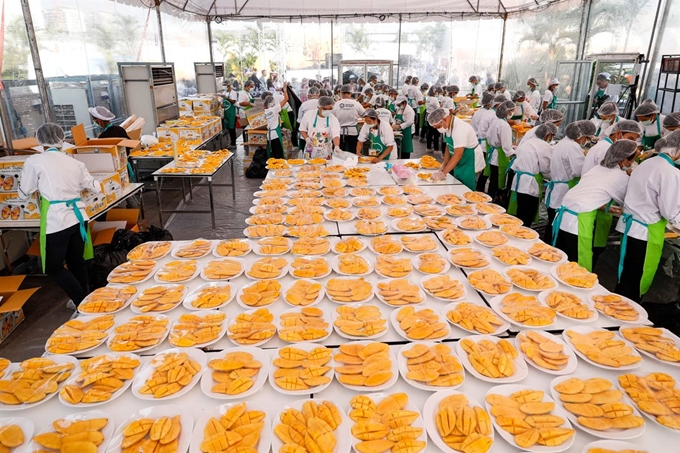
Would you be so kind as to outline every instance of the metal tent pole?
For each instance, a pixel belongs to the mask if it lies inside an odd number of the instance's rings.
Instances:
[[[499,64],[498,74],[498,78],[497,80],[501,81],[502,71],[503,60],[504,54],[504,50],[506,34],[506,25],[508,14],[507,16],[507,12],[503,17],[503,21],[502,36],[500,53]]]
[[[161,51],[161,60],[164,64],[166,61],[165,47],[164,45],[163,30],[161,16],[160,5],[162,0],[155,0],[155,6],[157,18],[159,35],[159,39]]]
[[[211,21],[210,17],[206,17],[208,37],[209,49],[210,61],[214,68],[214,58],[212,44],[212,36]]]
[[[577,52],[576,59],[581,61],[584,57],[587,37],[588,30],[588,26],[590,21],[591,13],[591,8],[592,0],[583,0],[582,8],[582,15],[580,28],[579,33],[579,38],[577,48]]]
[[[402,23],[402,14],[399,14],[399,18],[398,41],[398,45],[397,68],[397,72],[396,77],[393,81],[389,81],[391,86],[393,82],[395,88],[399,86],[400,61],[401,53],[401,45]]]
[[[28,0],[21,0],[21,5],[25,22],[29,44],[33,62],[39,94],[43,103],[43,110],[45,118],[47,122],[53,122],[53,115],[50,107],[51,103],[41,63],[38,46]]]
[[[643,100],[647,98],[646,94],[650,89],[652,81],[652,72],[656,64],[660,62],[659,55],[660,47],[666,31],[667,19],[670,13],[671,1],[666,1],[663,7],[663,14],[660,14],[663,1],[659,0],[649,42],[646,58],[648,62],[644,67],[640,78],[638,99]],[[657,83],[657,90],[659,88]]]

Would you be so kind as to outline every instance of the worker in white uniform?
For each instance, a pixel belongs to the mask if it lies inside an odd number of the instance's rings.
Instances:
[[[620,215],[626,194],[629,177],[627,172],[638,155],[636,142],[624,139],[616,142],[608,149],[604,157],[596,167],[582,177],[579,183],[567,192],[563,199],[552,226],[553,234],[553,244],[565,252],[570,261],[577,262],[589,271],[593,271],[599,256],[606,246],[614,214]]]
[[[377,76],[378,75],[373,74],[371,75],[370,75],[368,79],[368,83],[365,84],[362,89],[362,93],[365,93],[367,89],[372,88],[370,89],[375,89],[375,87],[378,81]]]
[[[318,106],[318,100],[320,96],[320,90],[315,87],[310,87],[307,92],[308,99],[299,106],[298,112],[297,119],[300,125],[302,120],[307,112],[316,110]],[[298,146],[300,150],[304,149],[305,145],[305,139],[300,135]]]
[[[283,135],[281,129],[281,111],[288,102],[288,97],[287,86],[287,82],[284,86],[284,95],[282,99],[277,102],[274,96],[270,94],[265,97],[263,101],[264,111],[264,115],[267,122],[267,140],[268,138],[267,149],[268,157],[272,157],[280,159],[285,158],[283,140]]]
[[[408,100],[405,96],[401,95],[395,99],[394,105],[396,106],[394,121],[396,123],[392,126],[393,130],[402,132],[401,148],[400,151],[399,158],[404,159],[408,159],[413,151],[413,146],[412,135],[414,127],[415,113],[412,108],[408,105]]]
[[[476,173],[481,171],[484,167],[484,161],[482,152],[473,129],[469,124],[451,114],[443,108],[439,108],[429,115],[428,120],[430,124],[443,134],[447,149],[444,155],[444,160],[440,168],[432,177],[435,182],[444,179],[446,174],[450,174],[461,182],[470,190],[474,190],[476,182]]]
[[[535,136],[527,141],[519,145],[516,149],[516,158],[512,166],[515,176],[511,189],[511,197],[507,212],[519,218],[525,227],[531,227],[533,221],[538,221],[539,207],[543,192],[544,181],[550,180],[550,165],[553,149],[550,143],[557,132],[557,127],[552,123],[546,123],[536,127]]]
[[[402,95],[403,95],[408,98],[411,85],[412,76],[408,75],[405,80],[403,85],[402,86]]]
[[[664,137],[677,130],[680,128],[680,112],[672,112],[664,118],[663,123],[663,128],[662,133]]]
[[[559,129],[563,119],[563,115],[562,112],[555,110],[543,110],[539,116],[540,122],[543,123],[552,123]],[[520,145],[527,141],[535,136],[535,127],[526,132],[520,141]]]
[[[360,95],[358,96],[357,101],[365,108],[372,108],[374,102],[372,101],[374,97],[374,92],[373,88],[369,86],[368,88],[364,89]]]
[[[441,99],[441,107],[449,111],[450,114],[457,114],[457,106],[454,99],[455,99],[460,91],[457,85],[448,85],[445,90],[446,91],[445,96]]]
[[[356,154],[360,156],[365,154],[363,154],[364,143],[368,142],[368,156],[374,157],[372,163],[377,163],[386,160],[393,160],[397,159],[396,143],[394,138],[394,134],[389,122],[381,121],[378,113],[373,109],[367,109],[363,115],[365,123],[359,134],[358,141],[356,148]]]
[[[556,78],[552,78],[548,83],[548,88],[545,92],[542,101],[541,110],[552,109],[557,109],[557,99],[554,93],[560,83]]]
[[[617,104],[613,102],[606,102],[597,110],[597,117],[590,120],[597,126],[596,137],[601,140],[610,135],[611,131],[608,130],[622,119],[618,114],[619,112]]]
[[[45,151],[30,157],[25,161],[19,187],[19,198],[26,199],[35,192],[40,192],[40,230],[39,239],[43,272],[54,278],[70,299],[66,306],[74,309],[79,305],[89,292],[88,272],[85,259],[93,258],[92,242],[88,232],[87,222],[89,221],[81,195],[84,190],[101,193],[101,185],[90,174],[83,163],[61,151],[65,134],[59,125],[52,123],[45,123],[36,130],[36,138]]]
[[[527,99],[529,103],[536,112],[541,110],[542,101],[540,92],[538,90],[538,83],[536,79],[532,77],[528,79],[527,83],[528,89],[528,95]]]
[[[512,116],[509,122],[512,125],[538,119],[537,113],[526,99],[526,92],[519,90],[513,95],[512,100],[516,106]]]
[[[419,79],[415,76],[412,80],[412,85],[409,96],[410,103],[416,114],[415,131],[415,136],[419,136],[421,143],[425,138],[423,125],[425,121],[424,115],[425,113],[425,94],[430,86],[426,83],[419,85]]]
[[[579,120],[568,125],[565,129],[565,137],[555,145],[552,155],[550,171],[551,179],[547,186],[546,193],[546,205],[548,212],[548,224],[544,241],[548,243],[553,243],[551,226],[558,208],[562,205],[562,201],[568,190],[577,184],[582,174],[582,169],[585,158],[584,148],[596,131],[595,125],[588,120]]]
[[[507,100],[511,101],[512,97],[510,92],[506,90],[506,86],[504,82],[497,82],[495,85],[495,90],[496,94],[502,94],[506,99]]]
[[[239,93],[238,101],[239,113],[243,118],[245,113],[245,112],[254,106],[255,102],[254,98],[251,93],[254,89],[255,86],[253,80],[248,80],[243,84],[243,89]]]
[[[307,112],[300,125],[300,131],[302,136],[305,141],[305,158],[317,158],[330,159],[332,154],[331,150],[340,151],[340,125],[338,120],[333,114],[333,110],[334,102],[332,97],[324,96],[318,99],[317,110]]]
[[[641,134],[640,128],[637,122],[630,120],[621,120],[612,127],[608,128],[609,134],[606,138],[599,140],[597,144],[590,148],[586,155],[582,169],[582,175],[587,174],[593,168],[600,164],[610,146],[618,140],[625,139],[636,141],[640,138]]]
[[[478,101],[482,107],[477,110],[473,115],[470,123],[477,136],[481,149],[484,154],[485,158],[488,151],[488,144],[486,138],[486,134],[489,125],[492,120],[495,119],[495,111],[492,107],[494,100],[494,95],[490,92],[486,91],[482,93],[481,101]],[[481,172],[478,177],[476,188],[477,191],[485,191],[486,185],[488,178]]]
[[[605,71],[596,76],[596,85],[593,89],[592,95],[593,97],[593,106],[600,106],[607,102],[612,102],[616,103],[618,100],[618,96],[614,94],[614,90],[610,85],[611,75]]]
[[[655,141],[662,137],[662,125],[666,115],[661,115],[659,109],[652,99],[647,99],[640,104],[634,112],[634,116],[640,124],[642,131],[642,145],[644,150],[648,150],[655,149]]]
[[[386,108],[386,102],[384,98],[380,97],[375,101],[374,108],[379,113],[380,120],[388,122],[390,125],[394,123],[394,119],[391,112]]]
[[[487,193],[493,198],[495,198],[500,189],[505,189],[507,180],[507,173],[510,163],[510,158],[515,155],[515,150],[512,143],[512,129],[508,122],[515,108],[515,104],[511,101],[506,100],[496,108],[496,117],[490,124],[486,136],[489,146],[484,173],[489,179],[489,187]]]
[[[374,95],[371,100],[371,103],[374,108],[377,101],[381,98],[384,102],[384,105],[387,106],[389,102],[389,97],[385,90],[385,84],[377,83],[374,87]],[[389,90],[389,86],[387,89]]]
[[[483,90],[482,86],[479,82],[478,76],[474,75],[469,77],[468,81],[471,85],[471,88],[467,98],[471,100],[474,100],[473,107],[477,108],[478,104],[478,99],[481,98]]]
[[[342,99],[333,106],[333,114],[338,120],[341,128],[340,143],[341,149],[348,152],[354,152],[357,145],[357,138],[359,133],[358,124],[358,119],[363,116],[365,110],[356,100],[352,99],[352,91],[350,85],[342,85],[341,92]]]
[[[680,131],[676,131],[656,141],[655,148],[659,154],[642,162],[631,174],[627,193],[624,201],[623,214],[618,223],[616,229],[623,234],[621,245],[621,254],[619,264],[619,276],[616,292],[640,303],[650,287],[659,264],[664,246],[666,225],[680,223],[680,171],[675,164],[680,158]]]
[[[428,91],[425,103],[425,114],[423,123],[424,133],[426,137],[426,147],[427,151],[432,151],[434,141],[434,151],[439,151],[440,133],[428,123],[427,118],[431,113],[440,108],[440,103],[437,97],[439,92],[438,88],[434,86],[431,86]]]

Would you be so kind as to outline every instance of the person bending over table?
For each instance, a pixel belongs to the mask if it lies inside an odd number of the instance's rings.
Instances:
[[[359,134],[358,141],[356,148],[356,154],[360,156],[363,155],[364,142],[370,141],[368,155],[373,157],[372,163],[377,163],[383,160],[397,160],[397,153],[395,152],[396,144],[392,128],[388,122],[380,120],[378,112],[374,109],[370,108],[365,111],[363,116],[364,120],[364,124]]]

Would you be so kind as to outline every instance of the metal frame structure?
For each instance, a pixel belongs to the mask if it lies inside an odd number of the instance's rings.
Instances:
[[[663,55],[662,58],[657,84],[657,92],[655,98],[656,103],[660,92],[661,94],[661,101],[660,106],[663,107],[665,102],[666,93],[672,93],[671,111],[675,111],[676,98],[680,90],[679,86],[680,82],[680,55]],[[675,80],[674,82],[671,80],[670,84],[675,86],[669,86],[669,76],[674,76]],[[661,85],[661,79],[662,75],[665,75],[663,88]]]

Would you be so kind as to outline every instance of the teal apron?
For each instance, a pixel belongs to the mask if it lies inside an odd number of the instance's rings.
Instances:
[[[369,132],[370,141],[369,156],[374,157],[378,157],[384,152],[386,148],[381,138],[379,133],[375,136]],[[390,159],[391,152],[384,160]],[[377,153],[374,156],[373,153]]]
[[[546,192],[547,196],[546,201],[546,208],[550,208],[550,204],[552,192],[556,184],[568,184],[568,188],[573,188],[580,180],[580,176],[568,181],[552,180],[547,183],[547,188]]]
[[[231,129],[235,128],[236,118],[236,110],[229,100],[225,99],[224,98],[223,103],[224,114],[222,123],[224,129]]]
[[[456,166],[450,173],[454,177],[462,182],[465,186],[474,191],[476,186],[475,159],[475,148],[464,148],[463,156],[462,157]],[[451,157],[454,153],[454,145],[453,138],[445,134],[444,136],[444,140],[448,148]],[[451,133],[453,126],[453,120],[449,132]]]
[[[613,217],[608,213],[608,209],[612,202],[610,200],[606,212],[598,209],[588,212],[578,213],[562,206],[558,210],[552,226],[553,241],[551,245],[555,246],[560,231],[560,227],[564,212],[567,212],[577,217],[578,223],[578,263],[592,273],[593,246],[598,247],[605,247],[606,245]]]
[[[486,166],[483,174],[488,177],[490,176],[490,169],[491,165],[490,162],[493,155],[494,151],[498,152],[498,185],[499,189],[505,188],[507,175],[507,171],[509,168],[510,161],[504,152],[502,148],[498,148],[490,146],[487,153],[486,162]]]
[[[524,117],[524,109],[523,104],[520,104],[521,112],[519,115],[514,115],[509,119],[514,120],[522,120]]]
[[[553,92],[553,97],[550,103],[548,104],[547,109],[553,109],[553,110],[557,108],[557,99],[554,93]]]
[[[636,222],[647,228],[648,232],[646,251],[643,268],[643,274],[640,283],[640,296],[646,294],[650,287],[657,270],[662,254],[665,238],[665,232],[667,220],[663,218],[653,224],[647,224],[634,218],[631,214],[623,214],[622,219],[625,225],[625,229],[621,241],[621,249],[618,270],[618,279],[620,280],[624,265],[624,261],[626,252],[628,235],[633,222]],[[667,161],[670,165],[674,166],[674,162],[666,154],[659,154],[659,156]]]
[[[46,257],[46,239],[47,217],[50,205],[65,204],[73,210],[79,223],[81,236],[85,244],[83,256],[86,260],[94,258],[92,241],[89,230],[80,211],[76,203],[82,200],[79,198],[68,200],[48,200],[41,196],[40,213],[41,213],[40,224],[39,241],[42,263],[42,269],[45,273]],[[61,152],[56,148],[49,148],[44,152]]]
[[[543,186],[544,182],[543,175],[540,173],[534,174],[527,172],[512,169],[515,171],[514,188],[511,193],[511,197],[507,211],[507,213],[512,215],[516,215],[517,211],[517,193],[521,177],[525,175],[533,177],[537,182],[539,190],[538,199],[541,200],[543,195]],[[540,209],[538,209],[534,221],[534,222],[538,222]]]
[[[402,148],[401,150],[402,156],[404,159],[403,155],[408,154],[410,155],[413,151],[412,132],[412,127],[410,126],[405,129],[401,129],[402,133]],[[401,122],[403,122],[403,114],[398,114],[394,117],[398,125]]]
[[[269,133],[272,130],[268,130],[267,135],[267,147],[266,151],[268,160],[271,156],[271,141],[269,137]],[[281,147],[283,151],[284,144],[283,141],[283,137],[281,129],[280,125],[276,127],[275,131],[281,143]],[[285,152],[284,150],[284,156],[281,158],[285,158]]]
[[[387,107],[392,114],[395,114],[396,110],[396,106],[395,106],[394,102],[390,102]]]
[[[646,130],[642,136],[642,143],[644,150],[654,149],[655,144],[658,139],[661,138],[661,133],[660,118],[659,114],[656,114],[657,135],[651,136],[646,136]]]

